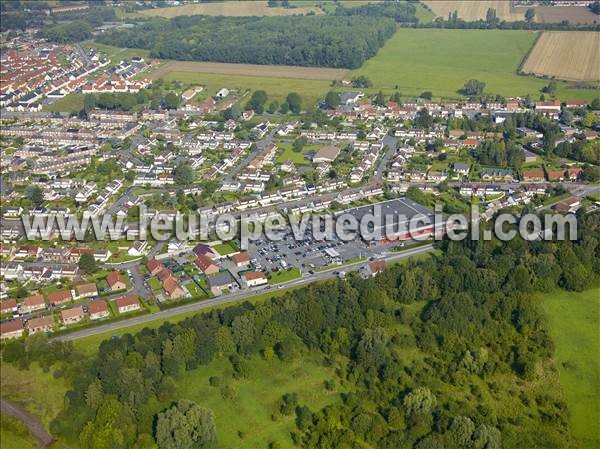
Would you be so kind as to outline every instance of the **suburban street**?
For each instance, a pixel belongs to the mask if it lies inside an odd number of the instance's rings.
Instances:
[[[356,271],[367,262],[361,261],[340,267],[336,267],[309,275],[307,274],[300,278],[273,286],[251,290],[243,290],[198,302],[184,305],[152,314],[140,316],[125,320],[114,322],[56,337],[59,341],[71,341],[104,333],[115,332],[128,327],[152,322],[158,320],[165,320],[187,312],[200,311],[207,308],[219,305],[223,305],[240,300],[250,298],[274,290],[302,286],[310,283],[335,277],[337,272],[341,270],[347,272]],[[426,253],[434,249],[433,243],[412,249],[408,249],[399,253],[392,253],[380,258],[388,263],[398,261],[413,256]]]

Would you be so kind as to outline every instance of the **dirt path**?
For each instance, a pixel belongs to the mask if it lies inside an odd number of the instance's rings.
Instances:
[[[41,448],[42,447],[48,447],[55,439],[49,434],[48,434],[41,422],[36,418],[15,404],[10,403],[3,399],[0,399],[0,411],[19,420],[24,423],[38,441]]]

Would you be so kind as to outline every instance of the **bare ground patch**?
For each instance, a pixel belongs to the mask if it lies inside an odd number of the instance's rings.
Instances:
[[[561,79],[576,81],[600,81],[600,36],[600,32],[544,32],[534,47],[522,68],[523,73],[555,77]]]
[[[232,75],[264,77],[285,78],[311,80],[342,80],[349,70],[342,69],[288,66],[272,65],[239,64],[210,62],[180,61],[170,61],[160,67],[150,74],[150,78],[155,79],[161,78],[171,72],[193,72]]]

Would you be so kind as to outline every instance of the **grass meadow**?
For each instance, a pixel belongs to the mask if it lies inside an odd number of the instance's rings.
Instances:
[[[555,346],[556,363],[560,374],[560,382],[570,413],[570,422],[573,435],[580,443],[582,448],[600,448],[600,376],[600,287],[580,293],[556,291],[540,296],[540,303],[547,320],[547,326]]]
[[[536,40],[536,32],[517,30],[468,30],[414,29],[402,28],[397,31],[376,56],[367,61],[362,67],[353,71],[349,76],[365,75],[373,81],[372,92],[380,90],[390,94],[397,88],[403,95],[410,96],[418,95],[425,91],[431,91],[435,98],[445,97],[454,98],[461,96],[458,92],[469,79],[477,79],[486,82],[485,93],[498,94],[505,96],[523,96],[530,94],[535,98],[539,97],[541,88],[547,85],[548,81],[530,76],[517,75],[517,71],[523,59]],[[559,82],[557,97],[572,99],[592,99],[598,95],[595,90],[570,88],[567,82]]]

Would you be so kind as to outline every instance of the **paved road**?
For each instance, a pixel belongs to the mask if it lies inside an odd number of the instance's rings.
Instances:
[[[197,311],[217,305],[222,305],[242,299],[247,299],[269,291],[273,291],[277,289],[295,287],[334,277],[336,272],[341,270],[347,272],[356,271],[366,263],[362,261],[340,267],[336,267],[310,275],[306,275],[301,278],[280,284],[274,289],[263,288],[250,291],[244,290],[214,298],[161,311],[153,314],[136,317],[126,320],[114,322],[56,337],[59,341],[70,341],[109,332],[115,332],[130,326],[143,324],[158,320],[164,320],[186,312]],[[399,253],[392,253],[382,258],[389,262],[428,252],[434,249],[433,243],[412,249],[408,249]]]
[[[4,399],[0,399],[0,408],[1,412],[17,419],[25,424],[30,431],[38,441],[41,447],[46,447],[53,443],[54,439],[45,429],[41,422],[35,417],[31,415],[18,406],[15,405],[9,402]]]

